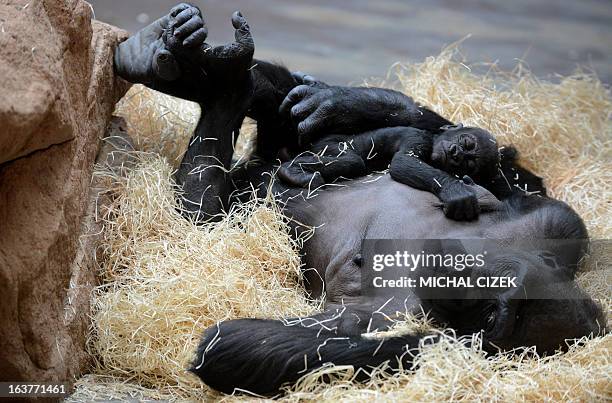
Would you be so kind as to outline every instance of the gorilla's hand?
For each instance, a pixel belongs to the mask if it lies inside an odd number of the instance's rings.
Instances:
[[[469,185],[458,180],[454,180],[444,184],[441,190],[439,191],[438,196],[443,203],[443,210],[447,218],[459,221],[469,221],[477,219],[480,209],[476,193]]]
[[[235,42],[225,45],[213,46],[205,42],[208,33],[197,7],[191,7],[176,13],[171,13],[170,23],[164,34],[163,39],[166,46],[180,65],[182,71],[187,72],[189,77],[194,79],[189,84],[198,89],[197,100],[202,103],[207,103],[220,97],[228,97],[233,98],[237,95],[242,96],[250,84],[252,61],[254,50],[254,44],[248,23],[239,11],[235,12],[232,16],[232,24],[235,29]]]
[[[254,48],[253,40],[246,19],[237,11],[232,17],[236,41],[228,45],[214,46],[205,43],[208,32],[203,20],[201,11],[196,7],[183,3],[174,7],[169,14],[161,18],[120,44],[115,54],[115,67],[117,74],[131,82],[138,82],[165,93],[205,104],[223,97],[230,101],[242,95],[250,86],[250,70]]]
[[[152,85],[159,80],[166,80],[170,81],[176,78],[178,66],[174,60],[164,52],[164,45],[162,37],[170,21],[170,14],[155,21],[118,45],[114,57],[114,66],[117,74],[128,81],[135,83],[141,83],[147,85]],[[155,68],[155,60],[159,58],[160,51],[162,60],[167,59],[166,62],[169,71],[173,70],[176,74],[170,74],[166,77],[166,69],[161,69]],[[181,4],[172,9],[189,8],[188,4]]]
[[[306,145],[325,134],[354,134],[381,127],[399,126],[418,111],[412,99],[398,92],[392,90],[376,88],[350,87],[329,87],[313,85],[299,85],[289,92],[279,109],[280,114],[290,114],[293,121],[297,126],[298,140],[301,145]]]

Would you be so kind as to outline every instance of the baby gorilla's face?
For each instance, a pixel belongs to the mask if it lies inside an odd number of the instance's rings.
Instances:
[[[449,173],[461,177],[466,174],[476,181],[485,178],[489,178],[495,174],[498,160],[498,149],[496,139],[488,132],[479,128],[465,127],[451,127],[438,136],[434,141],[432,153],[431,157],[432,165]]]

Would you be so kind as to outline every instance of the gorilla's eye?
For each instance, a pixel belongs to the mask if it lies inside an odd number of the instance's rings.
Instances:
[[[486,324],[486,331],[488,331],[488,332],[493,330],[496,320],[496,316],[497,314],[495,309],[493,309],[489,314],[487,317]]]

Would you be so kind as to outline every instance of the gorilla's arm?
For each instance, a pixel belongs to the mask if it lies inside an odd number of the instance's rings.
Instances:
[[[379,88],[351,87],[334,87],[320,88],[315,86],[301,85],[290,91],[280,108],[281,115],[290,115],[297,128],[300,144],[306,145],[325,133],[355,134],[374,129],[386,127],[407,126],[437,132],[443,126],[453,124],[429,109],[418,104],[412,98],[394,90]]]
[[[430,192],[437,196],[443,204],[443,209],[446,216],[452,219],[462,221],[468,221],[476,219],[479,213],[479,204],[475,193],[469,185],[474,183],[468,176],[461,181],[447,173],[432,167],[412,153],[398,152],[392,159],[390,167],[390,175],[396,181],[414,188]]]
[[[259,60],[254,60],[254,67],[252,71],[254,87],[251,103],[251,107],[247,112],[247,116],[257,121],[257,141],[255,153],[260,157],[266,160],[276,159],[278,150],[285,147],[292,150],[298,150],[295,126],[291,122],[289,116],[281,116],[278,112],[279,107],[288,93],[299,84],[303,82],[303,77],[297,76],[291,73],[283,66]]]

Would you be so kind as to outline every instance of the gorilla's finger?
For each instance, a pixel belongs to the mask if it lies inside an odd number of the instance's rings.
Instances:
[[[303,84],[307,85],[311,85],[315,83],[316,83],[317,79],[312,76],[307,74],[300,71],[296,71],[296,72],[291,73],[292,77],[301,85]]]
[[[477,218],[478,214],[478,205],[477,200],[476,200],[472,197],[467,201],[468,205],[469,216],[468,220],[473,220]]]
[[[316,91],[313,88],[306,85],[301,85],[292,89],[287,95],[281,104],[279,108],[279,113],[283,115],[288,114],[290,109],[298,102],[300,102],[303,98],[312,94]]]
[[[177,29],[187,22],[190,21],[193,17],[197,16],[201,18],[199,9],[195,7],[190,7],[185,9],[179,13],[172,19],[171,23],[171,27]]]
[[[181,12],[188,8],[193,7],[189,4],[185,3],[180,3],[172,8],[170,12],[171,17],[175,17]]]
[[[467,197],[463,202],[463,217],[464,217],[466,221],[470,221],[474,219],[474,205],[471,198]]]
[[[250,50],[254,50],[254,43],[250,29],[246,19],[240,11],[235,11],[232,16],[232,24],[235,29],[235,41],[239,44]]]
[[[460,200],[460,205],[457,211],[460,217],[459,220],[464,220],[468,221],[470,220],[471,212],[471,207],[469,198],[462,198],[464,199]]]
[[[213,47],[212,52],[208,52],[208,49],[204,51],[204,57],[211,59],[222,59],[226,60],[230,59],[241,59],[251,61],[254,51],[254,43],[249,26],[246,20],[239,11],[233,13],[232,20],[232,24],[235,29],[235,41],[229,44]]]
[[[475,185],[475,183],[473,179],[469,176],[468,175],[464,175],[462,179],[463,183],[467,185]]]
[[[319,104],[319,100],[316,96],[312,96],[305,99],[299,102],[290,109],[291,116],[294,122],[300,122],[306,118],[316,110]]]
[[[204,23],[200,16],[194,16],[174,30],[174,35],[179,39],[183,39],[188,37],[195,32],[204,27]]]
[[[298,141],[299,145],[303,146],[311,143],[321,131],[325,128],[327,111],[324,106],[319,106],[310,116],[298,124],[297,128],[298,134]]]
[[[473,205],[468,201],[467,200],[465,207],[464,213],[464,217],[466,221],[472,221],[475,217],[475,210]]]
[[[480,211],[480,207],[478,202],[476,198],[475,197],[470,200],[471,207],[470,205],[471,211],[471,216],[470,220],[474,220],[478,218]]]
[[[205,42],[205,41],[207,37],[208,31],[206,27],[203,27],[194,32],[183,41],[183,45],[186,47],[195,47],[200,45]]]

